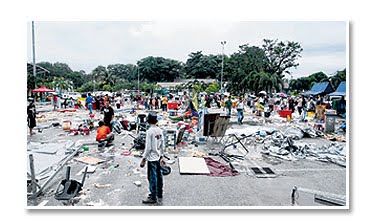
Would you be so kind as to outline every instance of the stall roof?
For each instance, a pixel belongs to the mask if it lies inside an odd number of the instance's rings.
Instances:
[[[329,96],[346,96],[346,81],[344,81],[340,83],[336,91],[332,93],[329,94]]]
[[[323,95],[328,94],[333,92],[334,90],[331,85],[330,82],[323,82],[319,83],[315,83],[312,88],[308,91],[302,94],[305,95],[314,95],[312,96],[319,95]]]

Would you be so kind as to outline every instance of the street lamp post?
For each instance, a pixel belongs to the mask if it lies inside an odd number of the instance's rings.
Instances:
[[[36,87],[36,70],[35,55],[35,41],[34,26],[34,21],[32,21],[32,45],[33,61],[33,73],[34,79],[35,89]]]
[[[223,76],[224,60],[224,46],[226,43],[226,41],[223,41],[221,42],[222,46],[222,64],[221,75],[220,88],[220,92],[223,93],[223,86],[222,82],[223,80]]]
[[[137,69],[138,81],[138,94],[139,92],[139,67],[137,65]]]

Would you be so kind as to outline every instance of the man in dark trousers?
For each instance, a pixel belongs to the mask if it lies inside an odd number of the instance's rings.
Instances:
[[[34,98],[30,98],[28,99],[30,103],[29,104],[27,107],[27,119],[28,125],[30,132],[30,137],[33,133],[32,131],[36,124],[36,108],[34,102]]]
[[[104,113],[104,118],[103,120],[106,126],[110,127],[111,132],[113,129],[112,130],[112,125],[111,123],[114,117],[114,112],[113,108],[109,105],[109,101],[108,100],[105,102],[105,106],[104,106],[101,111]]]
[[[162,130],[156,125],[157,121],[157,116],[155,112],[150,112],[148,116],[147,120],[151,127],[147,130],[146,135],[145,149],[143,155],[140,165],[142,169],[145,165],[147,160],[147,176],[149,183],[149,194],[147,199],[142,201],[142,203],[147,204],[152,204],[157,203],[158,200],[161,201],[163,197],[163,179],[162,175],[161,166],[163,162],[162,158],[164,153],[164,139]]]

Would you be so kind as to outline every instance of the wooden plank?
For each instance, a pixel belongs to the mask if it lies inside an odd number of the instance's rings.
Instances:
[[[195,157],[178,157],[180,174],[210,174],[210,172],[204,159],[205,158]]]
[[[101,162],[104,162],[104,160],[89,156],[84,156],[86,157],[74,158],[74,159],[81,162],[92,165],[95,165]]]

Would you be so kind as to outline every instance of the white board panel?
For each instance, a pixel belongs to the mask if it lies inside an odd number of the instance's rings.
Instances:
[[[208,168],[204,159],[205,158],[195,157],[178,157],[180,174],[209,174],[210,172]]]

